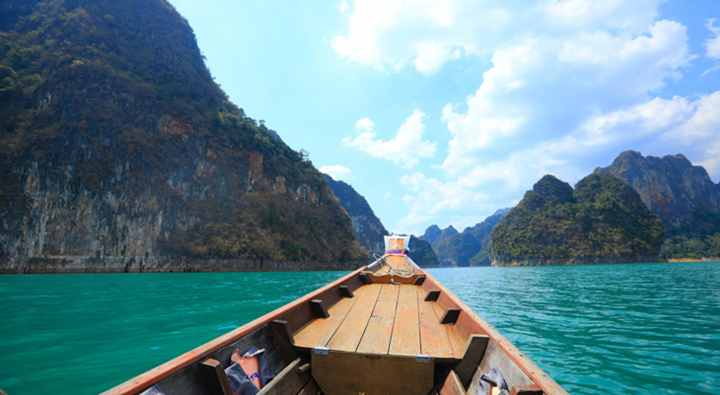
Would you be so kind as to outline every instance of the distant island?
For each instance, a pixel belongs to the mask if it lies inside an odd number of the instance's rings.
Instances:
[[[492,215],[475,225],[458,232],[452,225],[442,230],[436,225],[430,226],[420,238],[430,243],[437,255],[441,266],[459,267],[470,266],[485,266],[490,265],[490,253],[492,241],[491,237],[492,231],[511,209],[499,209]]]
[[[436,225],[429,226],[421,238],[429,242],[435,251],[442,266],[510,265],[656,261],[706,261],[720,258],[720,185],[713,183],[705,169],[692,163],[681,154],[662,157],[645,156],[635,151],[627,151],[620,154],[608,167],[596,169],[592,175],[579,183],[576,189],[552,176],[543,177],[515,208],[500,210],[479,223],[460,232],[451,226],[442,229]],[[607,177],[619,180],[620,184]]]
[[[514,265],[533,265],[553,263],[649,262],[657,260],[663,240],[662,222],[645,206],[637,193],[629,186],[617,178],[607,175],[593,174],[580,181],[575,188],[549,175],[537,182],[521,201],[498,225],[493,232],[492,263],[499,266]]]

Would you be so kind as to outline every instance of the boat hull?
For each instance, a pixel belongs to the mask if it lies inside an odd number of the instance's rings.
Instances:
[[[489,386],[488,373],[499,372],[511,394],[566,394],[564,390],[495,329],[479,317],[431,275],[418,268],[412,275],[399,277],[370,265],[354,271],[286,305],[107,391],[105,395],[152,393],[163,394],[230,394],[234,391],[225,371],[233,362],[230,356],[234,349],[243,351],[252,347],[266,350],[266,363],[276,376],[263,386],[259,393],[392,394],[481,393]]]

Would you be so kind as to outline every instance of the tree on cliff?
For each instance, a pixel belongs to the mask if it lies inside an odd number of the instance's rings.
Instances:
[[[30,257],[59,256],[139,257],[170,256],[304,262],[352,260],[364,255],[353,235],[350,221],[313,165],[283,143],[275,132],[252,119],[227,99],[206,68],[191,27],[166,0],[7,0],[0,3],[0,219],[0,254],[5,262],[21,262]]]
[[[571,186],[550,175],[545,176],[533,186],[533,190],[527,192],[522,200],[496,227],[492,236],[492,259],[497,264],[525,263],[608,262],[631,262],[657,258],[663,238],[662,224],[658,218],[647,209],[636,192],[623,182],[612,176],[593,174],[580,181],[574,190]]]

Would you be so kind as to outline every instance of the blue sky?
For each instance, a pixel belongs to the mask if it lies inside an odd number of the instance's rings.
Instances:
[[[539,177],[551,173],[573,184],[598,166],[606,166],[623,150],[632,149],[654,155],[682,153],[695,163],[705,166],[717,183],[720,175],[720,0],[503,0],[376,0],[284,2],[269,0],[246,1],[214,0],[211,5],[193,0],[170,0],[192,25],[212,74],[234,102],[255,119],[264,120],[294,149],[306,149],[314,165],[351,184],[366,197],[389,231],[421,233],[430,223],[461,228],[477,223],[497,209],[514,205]]]

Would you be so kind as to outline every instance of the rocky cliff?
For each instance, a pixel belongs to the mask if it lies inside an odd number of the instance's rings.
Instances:
[[[527,192],[520,203],[496,226],[492,234],[492,261],[494,265],[516,265],[566,263],[630,262],[653,261],[658,258],[663,238],[663,230],[661,220],[645,206],[637,192],[617,178],[609,175],[593,174],[580,181],[574,188],[550,175],[544,177],[534,185],[532,190]]]
[[[384,250],[384,241],[383,237],[389,233],[374,213],[366,199],[361,195],[350,185],[342,181],[337,181],[325,174],[324,176],[326,182],[350,217],[353,229],[358,240],[371,254],[382,254]]]
[[[431,225],[420,238],[429,241],[442,266],[482,266],[490,264],[489,253],[491,242],[491,233],[494,228],[510,209],[501,209],[481,222],[460,232],[451,226],[445,229],[441,229],[436,225]]]
[[[276,133],[243,114],[217,86],[205,65],[190,26],[166,0],[4,0],[0,6],[0,268],[4,272],[64,271],[213,270],[238,270],[270,268],[343,267],[363,256],[363,250],[355,240],[350,220],[312,164],[282,142]]]
[[[382,255],[384,251],[384,236],[389,233],[374,213],[367,200],[350,185],[344,182],[335,180],[325,174],[325,180],[351,219],[354,231],[357,238],[369,252],[371,257]],[[410,257],[419,265],[423,267],[435,267],[439,266],[437,258],[429,243],[412,236],[410,244]]]
[[[438,267],[442,266],[438,259],[438,258],[431,246],[428,242],[414,236],[411,236],[410,245],[410,253],[408,254],[411,259],[421,267]]]
[[[704,167],[694,165],[682,154],[662,157],[644,156],[640,152],[626,151],[617,157],[609,167],[596,169],[595,173],[612,175],[624,181],[638,193],[647,207],[662,219],[667,239],[663,248],[663,255],[667,257],[691,257],[716,256],[717,252],[713,248],[716,239],[720,240],[720,185],[713,183]]]

